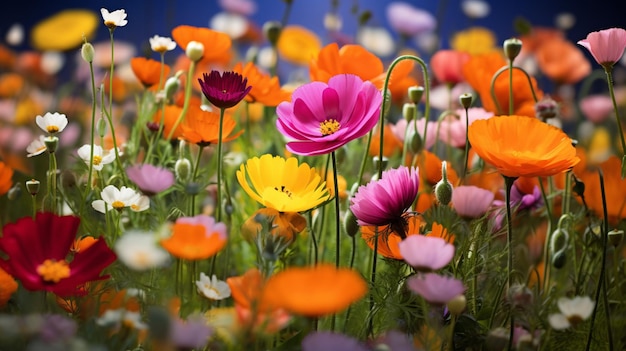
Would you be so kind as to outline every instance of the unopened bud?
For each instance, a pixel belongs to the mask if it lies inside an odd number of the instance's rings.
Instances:
[[[461,95],[460,94],[459,100],[464,109],[468,109],[470,108],[472,103],[473,97],[471,93],[465,93]]]
[[[38,194],[40,187],[40,183],[39,181],[35,179],[31,179],[31,180],[26,181],[26,188],[29,193],[33,196],[35,196]]]
[[[353,237],[359,233],[360,227],[358,224],[357,219],[351,210],[347,210],[345,213],[343,220],[343,225],[345,229],[347,234],[351,237]]]
[[[185,183],[190,180],[191,172],[191,163],[188,159],[184,158],[183,158],[176,160],[175,167],[175,172],[177,179],[181,182]]]
[[[503,45],[505,56],[511,61],[513,61],[519,54],[521,50],[522,46],[522,41],[516,38],[511,38],[506,40],[505,40]]]
[[[196,62],[200,60],[204,55],[204,51],[205,49],[203,44],[199,42],[195,41],[190,41],[187,45],[186,50],[186,54],[189,59],[194,62]]]
[[[410,101],[415,104],[419,104],[422,98],[424,91],[424,87],[420,86],[413,86],[408,88],[408,96]]]
[[[611,244],[615,247],[617,247],[620,245],[624,235],[624,231],[623,230],[613,229],[615,230],[611,230],[608,234],[608,239]]]
[[[415,103],[404,103],[402,111],[402,114],[404,118],[407,122],[410,122],[416,118],[417,114],[417,107]]]
[[[180,81],[179,77],[182,72],[183,71],[179,71],[176,75],[167,79],[164,87],[165,95],[165,99],[168,100],[172,99],[173,95],[177,92],[180,86]]]
[[[371,18],[372,17],[372,13],[370,11],[366,10],[361,13],[358,18],[358,22],[360,26],[363,26],[367,24]]]
[[[559,113],[559,104],[553,99],[549,96],[547,96],[538,101],[535,105],[535,111],[536,117],[544,121],[548,119],[556,117]]]
[[[278,21],[267,21],[263,26],[263,32],[265,36],[271,45],[275,47],[277,44],[280,37],[280,35],[282,31],[282,24]]]
[[[49,136],[44,139],[44,143],[49,153],[55,153],[58,147],[59,141],[58,137],[54,136]]]
[[[552,264],[554,268],[559,269],[563,267],[565,265],[567,257],[565,251],[558,251],[552,258]]]
[[[102,139],[106,135],[107,129],[106,120],[102,119],[104,118],[99,118],[97,125],[98,134]]]
[[[95,50],[92,44],[88,42],[86,42],[82,45],[81,50],[81,56],[83,60],[89,63],[92,63],[94,58],[95,52]]]
[[[435,189],[435,194],[437,201],[441,204],[445,206],[449,204],[452,198],[453,188],[452,184],[448,181],[447,174],[447,162],[443,160],[442,165],[442,179],[436,184]]]
[[[418,154],[422,150],[424,145],[423,140],[421,136],[414,128],[410,128],[407,134],[405,142],[409,143],[408,144],[408,150],[412,152],[414,154]]]
[[[455,297],[447,303],[447,305],[449,312],[453,315],[457,316],[463,313],[467,305],[467,301],[465,296],[466,295],[462,294]]]

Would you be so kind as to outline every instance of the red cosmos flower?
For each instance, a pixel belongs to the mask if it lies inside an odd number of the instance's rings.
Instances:
[[[102,270],[115,261],[116,255],[106,244],[104,240],[99,239],[89,247],[74,254],[69,263],[67,257],[72,248],[80,221],[79,217],[69,216],[58,216],[52,213],[38,213],[35,220],[30,217],[21,218],[16,222],[5,225],[3,229],[3,235],[0,239],[0,250],[8,256],[8,260],[0,260],[0,267],[20,281],[26,290],[37,291],[42,290],[49,291],[61,296],[81,295],[86,292],[79,287],[90,281],[105,279],[109,276],[100,276]]]
[[[249,93],[253,86],[247,86],[247,79],[235,72],[229,71],[221,73],[219,71],[213,70],[209,74],[205,73],[203,75],[204,80],[198,79],[202,92],[209,101],[215,106],[221,109],[229,108],[236,105]]]

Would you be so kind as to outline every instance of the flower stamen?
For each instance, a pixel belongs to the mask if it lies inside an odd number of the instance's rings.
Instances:
[[[70,276],[70,268],[66,261],[58,261],[51,259],[47,259],[37,267],[37,273],[42,277],[44,281],[54,283],[58,283],[61,279],[66,278]]]
[[[278,187],[274,187],[275,190],[286,194],[287,196],[291,198],[292,194],[292,192],[287,189],[283,184],[282,186],[281,184],[280,189]]]
[[[46,127],[47,132],[51,134],[53,134],[59,132],[59,127],[55,125],[50,125]]]
[[[116,200],[111,205],[113,208],[119,211],[123,209],[125,206],[125,205],[122,201]]]
[[[320,131],[323,136],[325,136],[333,134],[339,130],[340,128],[340,124],[337,120],[333,119],[327,119],[320,123]]]

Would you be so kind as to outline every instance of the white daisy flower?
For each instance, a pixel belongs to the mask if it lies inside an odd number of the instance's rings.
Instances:
[[[50,134],[54,134],[59,133],[67,126],[68,122],[67,118],[65,114],[56,113],[51,113],[47,112],[43,117],[39,115],[36,118],[36,123],[41,129]]]
[[[483,18],[488,16],[490,12],[490,6],[488,2],[483,0],[464,0],[461,4],[462,10],[467,17],[472,18]]]
[[[150,205],[150,200],[148,196],[144,195],[141,195],[129,206],[133,212],[141,212],[146,210],[149,209]]]
[[[17,46],[21,44],[22,44],[25,35],[24,31],[24,27],[19,23],[14,23],[9,29],[6,34],[5,40],[11,45],[13,46]]]
[[[590,317],[595,307],[595,302],[587,296],[577,296],[571,299],[562,296],[557,302],[560,312],[560,313],[548,315],[549,322],[553,329],[557,330],[561,330],[576,326],[576,325]]]
[[[45,144],[45,137],[44,135],[40,135],[37,139],[33,140],[26,148],[27,154],[28,152],[27,157],[32,157],[40,154],[46,151],[47,148]]]
[[[365,26],[358,31],[356,41],[361,45],[373,53],[379,56],[385,57],[393,54],[395,50],[395,42],[388,30],[383,27]]]
[[[163,37],[156,35],[152,36],[154,37],[149,38],[150,45],[152,50],[159,53],[163,53],[167,51],[171,51],[175,49],[177,45],[170,37]]]
[[[164,266],[168,264],[170,259],[169,255],[158,243],[158,239],[153,233],[149,232],[133,230],[127,232],[123,235],[115,242],[114,249],[119,260],[125,265],[131,269],[137,271],[144,271],[150,269]]]
[[[126,19],[127,15],[124,9],[116,10],[110,13],[106,8],[101,8],[101,12],[104,22],[105,26],[109,28],[113,28],[125,26],[128,22]]]
[[[139,312],[134,311],[130,311],[123,308],[119,309],[112,310],[110,309],[105,311],[102,316],[96,319],[96,324],[100,326],[112,328],[114,330],[119,330],[122,326],[138,330],[147,330],[147,325],[141,321],[141,316]]]
[[[227,298],[231,295],[231,291],[229,285],[225,282],[217,279],[215,274],[210,279],[206,274],[202,273],[200,275],[200,280],[196,281],[196,285],[199,293],[205,297],[212,300],[221,300]]]
[[[137,204],[144,200],[140,199],[142,195],[134,190],[130,188],[123,186],[119,189],[113,185],[108,185],[102,190],[101,194],[102,200],[96,200],[92,202],[92,207],[96,210],[102,213],[106,213],[107,210],[111,208],[120,211],[126,207],[130,207],[134,205],[139,208],[140,205],[144,205],[143,203],[139,205]]]
[[[109,164],[115,161],[115,153],[113,149],[109,150],[105,155],[101,146],[97,145],[94,145],[93,160],[93,170],[99,171],[103,169],[104,165]],[[85,144],[79,148],[77,152],[80,157],[88,166],[91,158],[91,145]]]
[[[249,24],[247,19],[241,15],[234,13],[224,12],[220,12],[211,18],[209,24],[210,28],[218,31],[223,32],[233,39],[237,39],[243,36],[248,30]]]

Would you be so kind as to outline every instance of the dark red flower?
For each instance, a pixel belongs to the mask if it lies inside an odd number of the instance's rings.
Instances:
[[[107,245],[103,239],[98,239],[89,247],[73,254],[72,258],[68,259],[81,220],[74,216],[58,216],[52,213],[38,213],[35,220],[30,217],[25,217],[4,226],[3,235],[0,239],[0,250],[9,257],[5,260],[0,259],[0,267],[20,281],[26,290],[37,291],[42,290],[49,291],[61,296],[81,295],[85,293],[84,289],[80,289],[82,285],[90,281],[105,279],[109,276],[100,276],[102,270],[115,261],[116,255]]]
[[[240,102],[249,92],[252,88],[252,86],[247,86],[247,79],[235,72],[230,71],[224,72],[221,75],[219,71],[213,70],[208,74],[204,72],[203,76],[204,80],[198,79],[203,93],[208,100],[215,106],[219,108],[229,108],[234,106]]]

